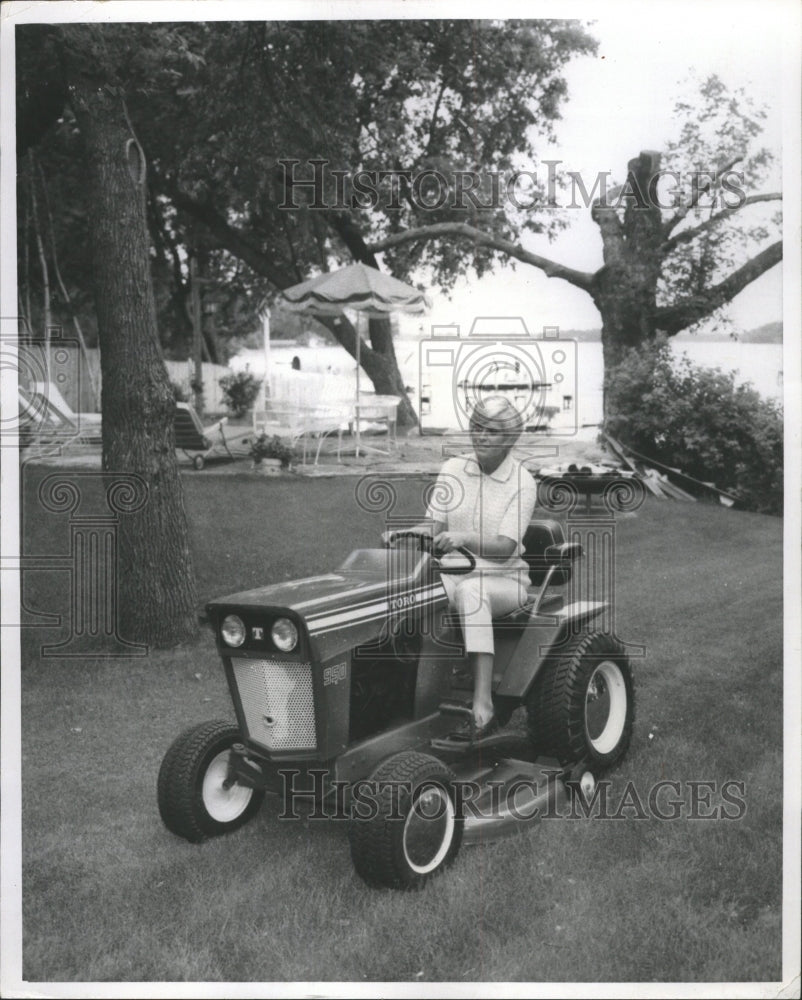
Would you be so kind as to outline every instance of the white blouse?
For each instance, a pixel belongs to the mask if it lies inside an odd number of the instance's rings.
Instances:
[[[515,540],[516,547],[511,555],[505,558],[477,557],[477,569],[503,572],[525,569],[527,564],[520,558],[523,552],[522,538],[534,512],[537,495],[537,486],[532,476],[521,463],[508,454],[496,470],[490,474],[483,473],[475,457],[469,455],[452,458],[445,462],[431,493],[426,516],[451,531],[478,533],[482,540],[490,540],[499,535]]]

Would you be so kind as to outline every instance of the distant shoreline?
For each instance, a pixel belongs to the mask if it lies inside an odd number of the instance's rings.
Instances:
[[[729,343],[733,342],[761,344],[783,344],[783,321],[773,321],[747,331],[733,331],[733,335],[726,331],[701,333],[697,334],[682,331],[669,339],[677,343]],[[562,339],[586,343],[596,343],[601,341],[601,329],[564,329],[560,328],[560,335]],[[275,336],[272,342],[274,347],[300,345],[298,341],[289,339],[285,341]],[[540,339],[539,335],[535,333],[535,339]],[[409,339],[402,336],[401,340]]]
[[[708,332],[696,334],[683,331],[670,338],[673,342],[682,343],[725,343],[735,341],[742,343],[771,344],[783,344],[783,326],[782,321],[773,321],[746,331],[733,330],[734,337],[728,331],[714,332]],[[598,342],[602,339],[600,329],[588,330],[561,330],[560,335],[565,339],[573,339],[579,342]]]

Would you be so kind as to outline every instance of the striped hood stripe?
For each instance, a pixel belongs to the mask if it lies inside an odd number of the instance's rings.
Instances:
[[[441,583],[424,588],[404,591],[391,595],[383,594],[380,600],[375,600],[342,610],[329,612],[307,617],[307,625],[311,633],[318,633],[356,624],[361,624],[385,617],[388,613],[429,606],[446,600],[446,593]]]

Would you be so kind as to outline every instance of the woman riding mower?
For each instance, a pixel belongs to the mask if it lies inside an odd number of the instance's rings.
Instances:
[[[450,605],[459,616],[474,683],[472,728],[468,722],[457,735],[467,735],[476,742],[491,734],[498,726],[493,707],[491,688],[494,658],[493,618],[512,612],[527,602],[528,565],[523,559],[523,537],[536,505],[537,487],[532,475],[510,454],[523,429],[522,417],[504,396],[491,396],[477,404],[471,415],[469,429],[474,454],[447,459],[440,471],[424,521],[405,532],[432,537],[435,549],[445,555],[444,564],[448,565],[450,554],[463,547],[473,554],[477,566],[468,574],[457,576],[443,574],[442,580]],[[386,532],[383,537],[384,544],[393,546],[397,532]]]

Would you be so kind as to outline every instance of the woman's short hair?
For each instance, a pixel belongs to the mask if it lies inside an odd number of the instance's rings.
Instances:
[[[524,425],[523,417],[517,409],[504,395],[492,395],[484,398],[477,403],[471,413],[470,420],[471,424],[479,423],[500,428],[507,432],[506,436],[510,447],[517,441],[523,431]]]

